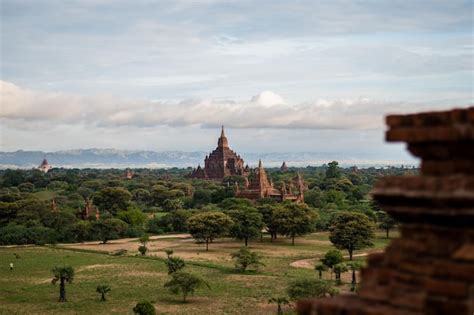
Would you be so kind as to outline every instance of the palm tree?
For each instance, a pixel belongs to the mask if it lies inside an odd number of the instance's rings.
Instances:
[[[351,290],[351,291],[355,291],[357,283],[356,276],[356,270],[360,270],[361,266],[362,268],[362,263],[357,261],[351,261],[347,263],[347,265],[350,269],[352,273]]]
[[[325,265],[321,263],[322,264],[319,264],[315,266],[315,270],[318,271],[319,279],[322,279],[322,273],[323,271],[327,271],[328,269],[329,268]]]
[[[60,281],[59,292],[60,296],[59,297],[59,302],[65,302],[67,301],[66,297],[65,284],[67,283],[71,284],[74,278],[74,269],[70,266],[65,266],[61,267],[55,266],[52,270],[54,277],[52,280],[52,284],[56,284],[56,282]]]
[[[345,263],[340,263],[333,266],[333,270],[336,276],[336,285],[340,285],[342,283],[341,280],[341,273],[348,271],[348,269]]]
[[[106,285],[98,285],[96,289],[96,292],[101,294],[101,302],[106,301],[106,294],[111,291],[111,290],[110,286]]]

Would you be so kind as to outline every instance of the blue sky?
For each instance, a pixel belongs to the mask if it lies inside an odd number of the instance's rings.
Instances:
[[[400,113],[465,106],[473,103],[473,1],[467,1],[165,1],[43,1],[1,0],[1,55],[0,64],[2,107],[1,150],[32,149],[52,150],[95,147],[129,149],[172,150],[208,150],[214,146],[219,125],[226,124],[232,145],[238,151],[322,151],[343,155],[352,152],[402,158],[406,156],[401,146],[390,146],[383,143],[383,116],[388,113]]]

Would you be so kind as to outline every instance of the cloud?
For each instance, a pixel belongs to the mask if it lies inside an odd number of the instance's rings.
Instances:
[[[61,93],[39,92],[20,87],[10,82],[0,81],[2,105],[0,118],[9,122],[10,127],[14,122],[42,122],[53,126],[59,124],[78,124],[105,128],[124,127],[189,126],[216,127],[222,124],[234,128],[316,129],[365,130],[383,128],[383,115],[390,112],[413,112],[413,104],[404,102],[392,102],[362,98],[331,100],[319,99],[303,103],[291,104],[274,92],[265,91],[246,100],[222,99],[192,99],[177,101],[158,100],[158,101],[123,99],[110,96],[84,96]],[[422,109],[417,105],[416,110]]]

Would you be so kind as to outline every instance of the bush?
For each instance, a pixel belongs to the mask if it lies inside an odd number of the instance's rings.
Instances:
[[[138,250],[141,254],[142,255],[144,256],[146,253],[148,249],[145,245],[140,245],[142,246],[139,246]]]
[[[149,302],[147,301],[143,301],[138,303],[137,303],[135,307],[133,309],[134,314],[143,315],[154,315],[156,314],[154,306]]]
[[[236,252],[231,254],[232,258],[235,259],[235,264],[236,268],[243,272],[245,272],[248,267],[253,266],[257,268],[261,265],[265,266],[264,265],[260,260],[260,256],[255,252],[251,252],[247,247],[243,246],[240,250]]]
[[[294,281],[290,283],[287,289],[287,293],[289,297],[293,300],[297,300],[305,298],[309,298],[324,297],[328,295],[334,296],[333,295],[337,294],[337,290],[333,289],[330,283],[326,281],[321,280],[309,279],[300,279]]]
[[[168,270],[168,274],[172,274],[184,268],[185,267],[185,263],[184,260],[178,257],[173,257],[169,255],[168,256],[168,257],[165,263],[166,263]]]

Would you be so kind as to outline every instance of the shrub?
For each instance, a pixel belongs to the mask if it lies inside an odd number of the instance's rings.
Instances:
[[[231,254],[232,258],[235,259],[235,264],[236,268],[243,272],[245,272],[247,268],[251,266],[255,266],[257,269],[260,265],[264,266],[264,264],[260,261],[260,257],[256,252],[252,252],[246,247],[244,246],[239,249],[241,250]]]
[[[287,289],[287,293],[289,297],[293,300],[297,300],[305,298],[325,297],[327,295],[334,295],[338,292],[332,288],[330,283],[326,281],[321,280],[309,279],[300,279],[294,281],[290,283]]]
[[[137,303],[135,307],[133,309],[134,314],[141,315],[155,315],[156,313],[154,306],[149,302],[147,301],[143,301],[138,303]]]

